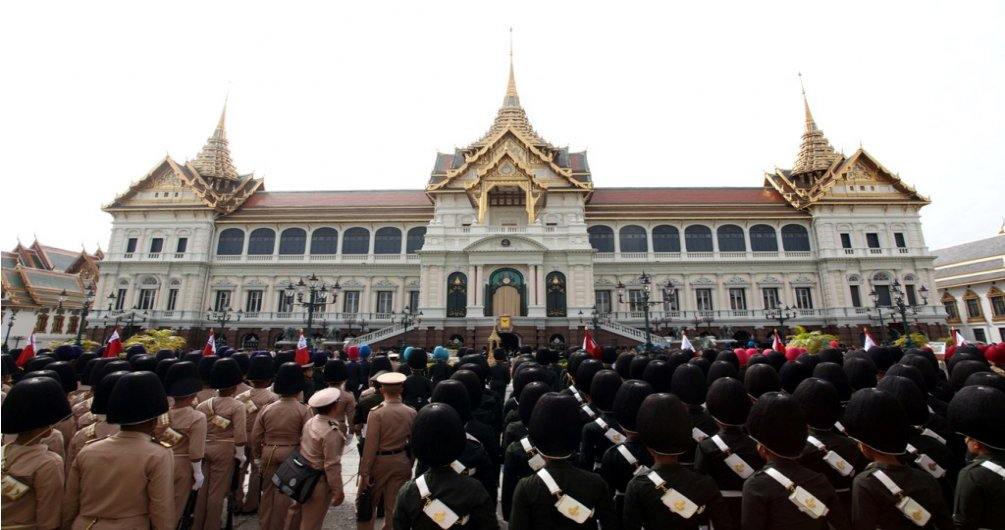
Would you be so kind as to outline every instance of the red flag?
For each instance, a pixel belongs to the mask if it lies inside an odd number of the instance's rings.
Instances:
[[[303,367],[312,364],[307,342],[305,337],[301,331],[296,350],[294,361],[299,365]]]
[[[31,333],[26,344],[16,362],[16,366],[23,368],[30,360],[36,356],[37,346],[36,338],[34,333]]]
[[[784,353],[785,351],[785,345],[782,341],[776,329],[773,334],[772,350]]]
[[[863,328],[864,338],[863,350],[867,350],[878,345],[867,328]]]
[[[957,329],[954,329],[953,331],[954,345],[958,347],[969,344],[967,340],[963,336],[961,332]]]
[[[122,351],[122,342],[117,330],[116,328],[107,342],[106,349],[104,355],[107,358],[117,358]]]
[[[206,343],[203,350],[202,355],[205,356],[209,356],[216,355],[216,351],[215,336],[214,332],[211,330]]]
[[[592,332],[587,328],[584,333],[584,336],[582,348],[591,357],[598,360],[602,358],[602,351],[601,349],[592,336]]]

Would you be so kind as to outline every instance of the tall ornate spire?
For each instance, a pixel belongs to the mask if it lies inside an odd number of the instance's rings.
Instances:
[[[505,97],[504,95],[503,107],[520,107],[520,102],[516,86],[513,61],[513,43],[512,28],[510,28],[509,68],[509,77]]]
[[[828,169],[839,156],[816,124],[811,113],[801,75],[799,74],[804,104],[805,126],[800,148],[797,158],[792,169],[792,175],[805,174]]]
[[[229,179],[237,179],[238,175],[231,158],[225,128],[225,122],[227,103],[226,98],[218,123],[214,132],[192,163],[201,176]]]

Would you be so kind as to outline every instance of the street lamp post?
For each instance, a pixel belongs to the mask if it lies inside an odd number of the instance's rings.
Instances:
[[[404,329],[402,339],[402,346],[407,340],[409,329],[413,324],[417,326],[421,319],[422,311],[414,312],[410,306],[406,306],[396,321],[402,325]],[[392,318],[392,325],[396,320]]]
[[[80,314],[80,320],[78,323],[78,327],[75,342],[76,346],[81,346],[82,342],[82,335],[87,326],[87,317],[95,298],[95,290],[93,285],[89,285],[86,290]]]
[[[592,309],[592,314],[590,318],[592,328],[596,333],[599,329],[599,326],[602,320],[599,314],[597,312],[595,305]],[[582,310],[579,310],[578,314],[581,326],[585,326],[585,316]]]
[[[143,310],[142,316],[138,315],[140,309],[138,305],[133,307],[127,319],[128,323],[126,327],[126,331],[130,331],[138,321],[141,323],[146,321],[148,313],[147,310]],[[129,336],[125,331],[122,338],[123,343]],[[118,317],[115,321],[118,322]]]
[[[303,277],[295,284],[289,283],[284,293],[288,300],[292,301],[295,295],[297,303],[306,309],[307,313],[306,327],[308,336],[312,336],[312,330],[315,312],[323,309],[328,303],[336,303],[338,293],[341,288],[337,280],[331,285],[326,284],[312,273],[305,283]],[[330,302],[327,297],[331,294]]]
[[[776,307],[770,309],[765,313],[765,317],[770,320],[774,320],[778,322],[782,337],[786,335],[786,329],[785,322],[796,318],[797,314],[794,308],[787,306],[788,305],[783,306],[779,303]]]
[[[913,342],[910,336],[910,325],[908,317],[908,310],[917,315],[917,307],[924,307],[928,301],[928,290],[924,285],[920,288],[919,293],[922,297],[922,304],[913,303],[907,299],[902,285],[896,278],[891,286],[892,304],[891,309],[898,313],[902,322],[905,340],[904,347],[909,348],[914,346]],[[877,296],[874,300],[879,300]]]
[[[660,288],[663,296],[663,300],[652,300],[651,296],[652,284],[652,277],[643,271],[638,278],[639,283],[643,286],[641,300],[629,301],[633,305],[641,305],[643,311],[645,331],[645,350],[648,352],[652,350],[651,330],[650,319],[650,305],[663,304],[674,296],[674,285],[672,280],[668,280],[666,284]],[[619,303],[624,304],[625,285],[620,280],[617,286]]]
[[[886,306],[882,306],[876,304],[873,309],[876,309],[877,315],[875,318],[870,311],[868,317],[870,321],[874,320],[878,320],[881,328],[881,343],[886,346],[887,342],[887,331],[885,323],[886,319],[883,312]],[[874,304],[875,304],[879,296],[873,291],[869,293],[874,300]]]
[[[207,319],[218,324],[223,336],[222,335],[224,346],[226,343],[226,325],[230,322],[239,322],[243,315],[243,310],[238,310],[237,312],[233,312],[229,306],[225,306],[219,310],[215,310],[211,307],[207,308]]]
[[[5,354],[8,350],[8,342],[12,328],[13,327],[16,315],[19,309],[14,307],[9,307],[10,303],[13,301],[6,295],[8,294],[4,292],[1,299],[4,306],[9,308],[9,314],[6,333],[5,332],[2,350]]]

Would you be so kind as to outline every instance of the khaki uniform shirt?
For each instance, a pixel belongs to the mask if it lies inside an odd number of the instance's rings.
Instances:
[[[218,397],[209,399],[197,405],[196,410],[205,414],[208,422],[207,441],[232,441],[239,446],[247,442],[246,413],[244,404],[233,397]],[[221,428],[212,422],[214,414],[230,420],[230,424],[225,428]]]
[[[85,445],[91,442],[103,439],[120,431],[119,426],[106,423],[104,415],[96,415],[95,422],[79,430],[75,433],[68,446],[65,462],[65,475],[69,475],[71,465],[76,456]]]
[[[274,393],[268,388],[250,388],[249,390],[236,395],[237,399],[245,404],[246,412],[246,421],[247,433],[250,439],[251,432],[254,426],[256,418],[266,406],[278,400],[279,396]]]
[[[332,494],[336,496],[342,492],[342,485],[341,458],[344,446],[344,435],[338,429],[338,424],[336,420],[327,416],[315,415],[309,419],[303,427],[300,448],[300,453],[310,464],[315,469],[324,471],[327,484]]]
[[[68,528],[78,517],[88,524],[95,520],[114,526],[117,520],[129,520],[128,526],[136,527],[138,520],[148,519],[150,527],[159,530],[174,529],[175,519],[173,480],[173,460],[171,452],[153,441],[150,437],[142,433],[123,431],[105,439],[89,444],[82,449],[73,463],[67,482],[62,523]]]
[[[395,451],[405,448],[408,444],[412,424],[416,415],[416,410],[403,404],[400,398],[386,400],[370,412],[367,422],[366,442],[359,469],[361,474],[372,475],[374,465],[378,452]]]
[[[347,442],[351,433],[347,427],[355,415],[356,401],[354,395],[350,392],[342,389],[333,415],[334,420],[337,422],[339,429],[343,434]]]
[[[208,425],[206,415],[202,412],[192,407],[171,408],[168,413],[170,421],[170,428],[183,435],[183,439],[171,448],[175,457],[186,457],[193,462],[202,460],[204,456]]]
[[[254,458],[262,458],[263,450],[266,445],[294,446],[300,443],[302,430],[310,415],[310,409],[293,397],[283,397],[277,401],[269,404],[257,414],[252,430],[250,442]]]
[[[3,527],[18,525],[36,525],[37,529],[46,530],[60,527],[58,500],[62,494],[64,479],[62,462],[58,455],[48,450],[44,444],[37,443],[26,446],[11,443],[3,449],[3,474],[14,479],[31,488],[16,500],[10,500],[5,494],[2,503]]]

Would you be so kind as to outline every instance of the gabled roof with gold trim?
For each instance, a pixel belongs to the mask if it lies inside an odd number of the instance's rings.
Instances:
[[[44,307],[55,308],[63,291],[66,290],[66,299],[63,303],[63,308],[72,309],[81,307],[86,286],[96,280],[98,271],[97,264],[103,255],[99,251],[92,255],[83,250],[76,252],[44,245],[36,241],[32,245],[26,246],[19,243],[11,252],[2,252],[2,289],[7,300],[6,305],[20,309],[30,308],[35,309]]]

